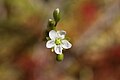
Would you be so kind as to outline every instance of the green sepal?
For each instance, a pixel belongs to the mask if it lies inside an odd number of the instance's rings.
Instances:
[[[46,37],[47,42],[49,40],[51,39],[48,37]]]
[[[57,54],[56,56],[56,60],[59,61],[63,61],[64,57],[64,56],[63,52],[62,54]]]
[[[54,52],[54,48],[55,47],[51,48],[51,51]]]
[[[65,37],[65,40],[71,41],[69,37]]]

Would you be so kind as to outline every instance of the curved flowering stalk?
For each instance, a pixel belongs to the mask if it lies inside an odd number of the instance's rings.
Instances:
[[[47,41],[46,46],[47,48],[51,48],[51,51],[56,53],[57,54],[56,59],[58,61],[62,61],[64,57],[63,51],[64,49],[68,49],[72,47],[72,44],[67,40],[65,34],[66,36],[66,31],[62,30],[58,30],[57,32],[56,28],[58,21],[59,23],[60,17],[60,12],[58,8],[56,9],[55,9],[53,13],[53,18],[55,19],[49,19],[48,22],[48,28],[46,37]]]

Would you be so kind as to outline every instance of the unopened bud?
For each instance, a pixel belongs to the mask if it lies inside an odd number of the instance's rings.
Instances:
[[[55,26],[55,21],[51,19],[49,19],[48,22],[48,28],[53,29]]]
[[[57,54],[56,57],[57,62],[58,61],[62,61],[64,58],[64,54]]]
[[[59,8],[58,8],[54,10],[53,15],[54,19],[56,23],[60,20],[60,13]]]

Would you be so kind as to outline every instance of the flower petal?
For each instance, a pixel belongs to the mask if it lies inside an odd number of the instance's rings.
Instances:
[[[55,30],[51,30],[49,33],[49,35],[50,39],[55,40],[58,36],[56,31]]]
[[[62,30],[58,31],[57,30],[58,36],[62,39],[64,39],[66,34],[66,31]]]
[[[55,44],[54,40],[49,40],[48,42],[47,40],[46,46],[47,48],[51,48],[55,46]]]
[[[65,40],[62,40],[62,44],[61,44],[64,49],[68,49],[72,47],[72,45],[69,41]]]
[[[54,48],[56,54],[62,54],[62,51],[63,49],[61,45],[56,45]]]

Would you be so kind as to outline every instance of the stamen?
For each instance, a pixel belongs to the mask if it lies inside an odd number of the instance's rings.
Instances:
[[[60,45],[62,43],[60,38],[59,38],[55,40],[55,44],[58,45]]]

